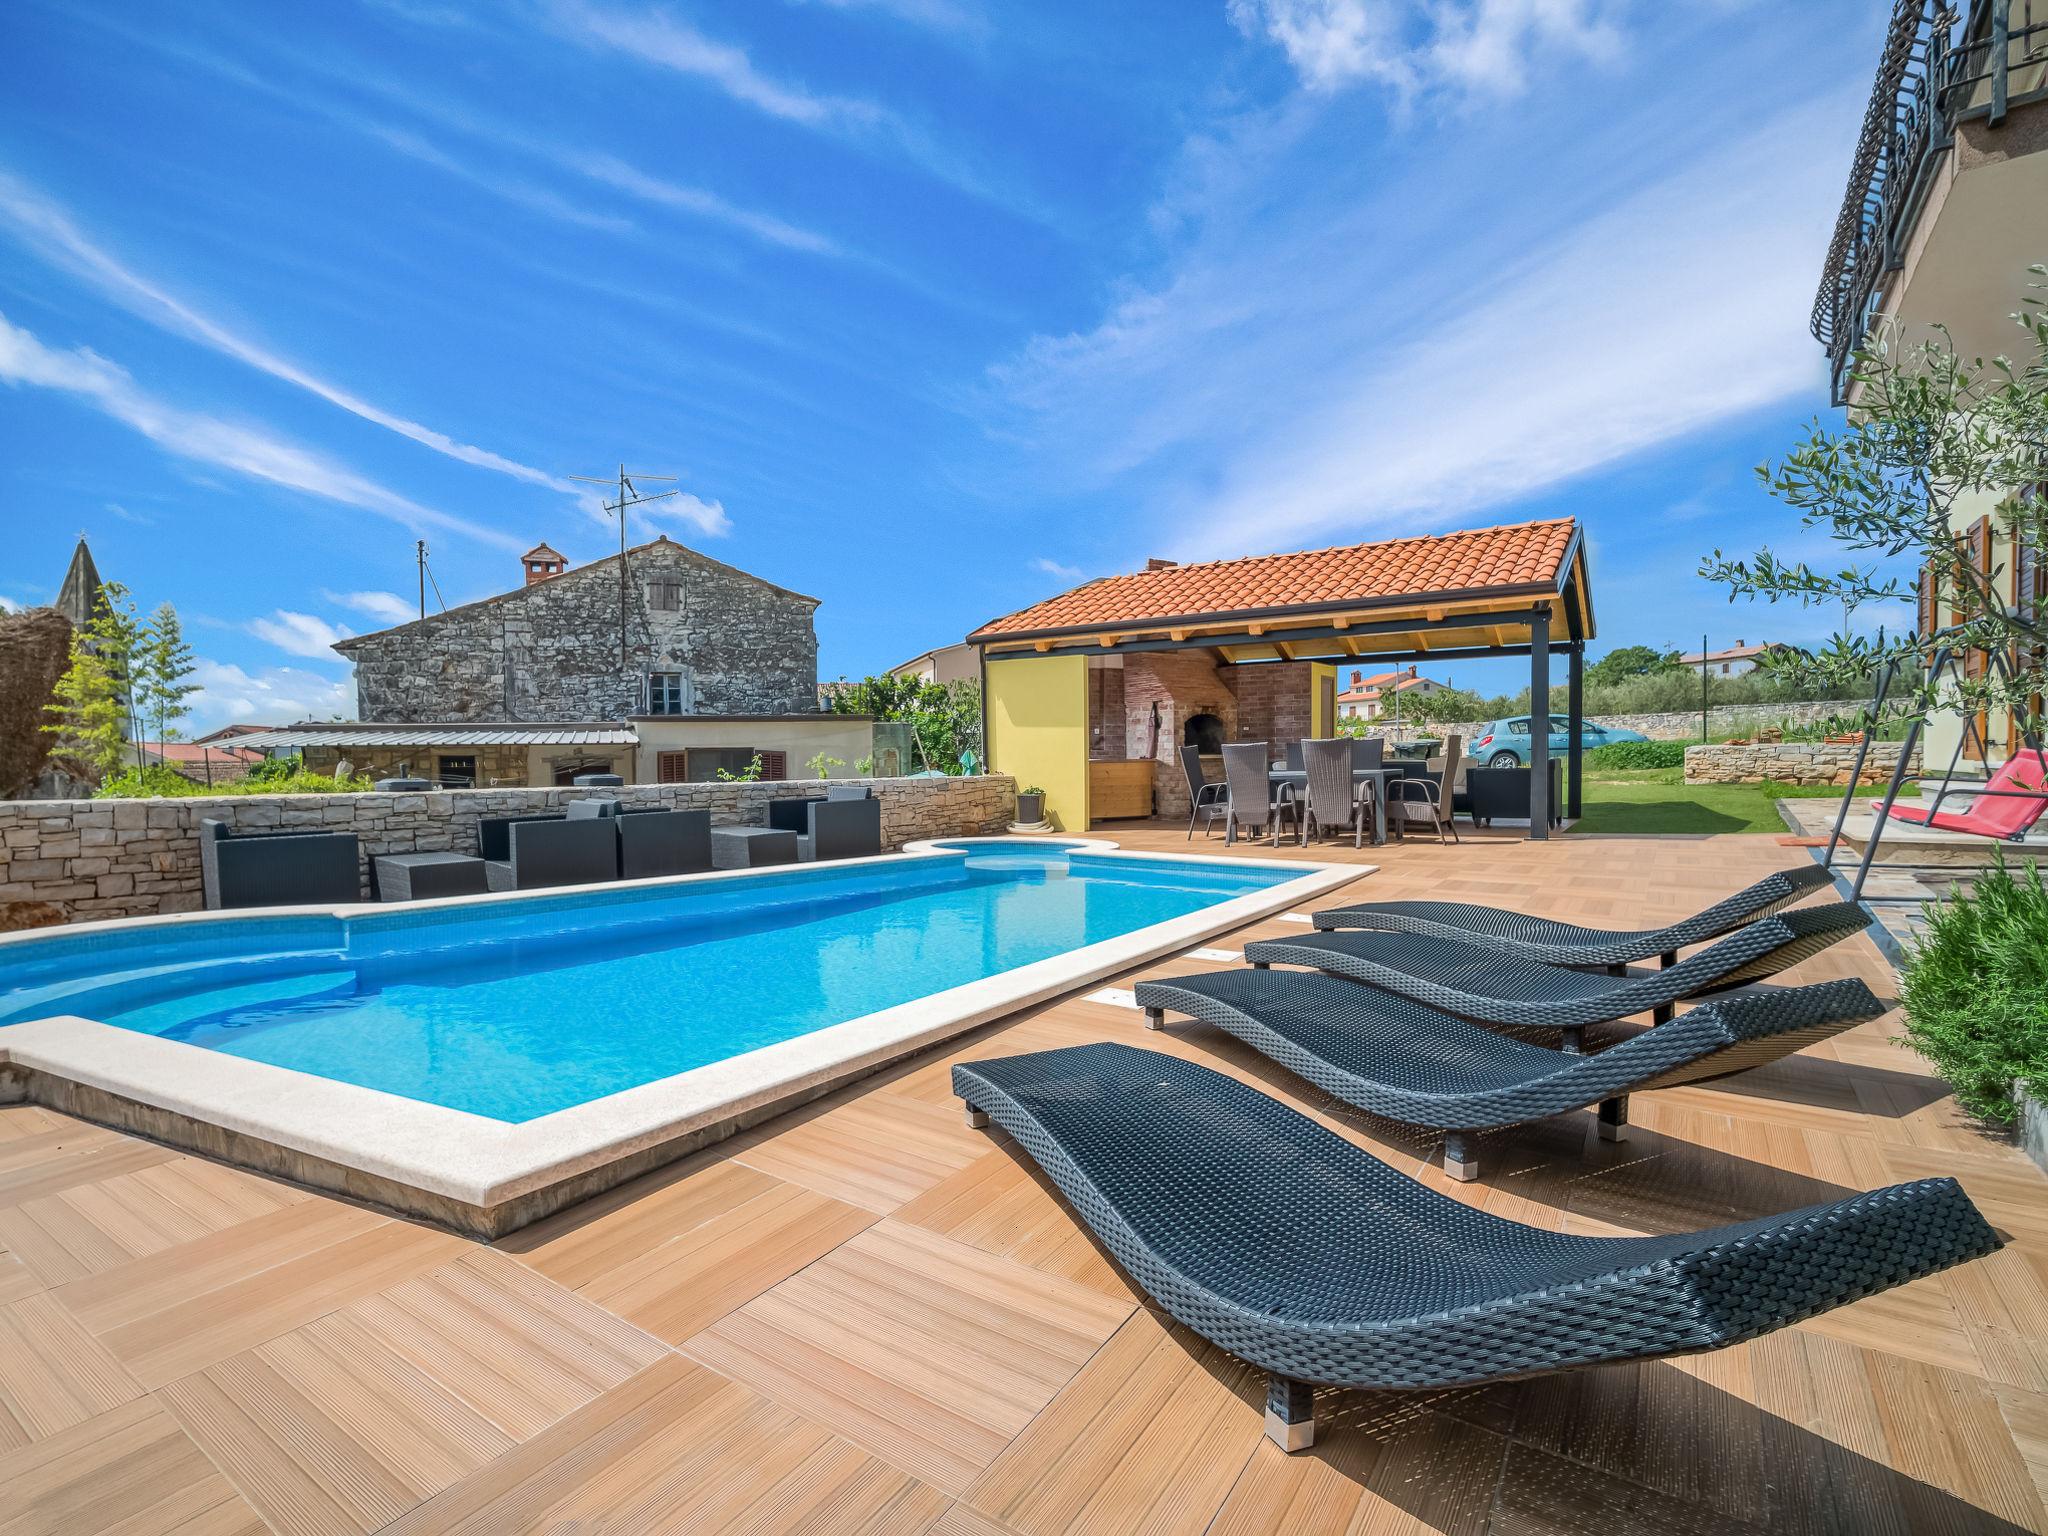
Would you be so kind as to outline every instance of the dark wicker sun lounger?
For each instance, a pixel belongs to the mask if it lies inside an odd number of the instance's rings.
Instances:
[[[1428,901],[1371,903],[1315,913],[1314,926],[1320,930],[1360,929],[1405,932],[1465,940],[1524,959],[1569,966],[1620,965],[1662,956],[1672,964],[1679,949],[1706,942],[1781,909],[1832,883],[1829,872],[1816,863],[1774,873],[1683,921],[1655,929],[1624,931],[1591,928],[1484,905]]]
[[[954,1066],[953,1085],[976,1125],[993,1118],[1046,1172],[1096,1236],[1151,1297],[1191,1330],[1270,1373],[1266,1432],[1287,1451],[1313,1443],[1313,1385],[1391,1389],[1443,1389],[1614,1361],[1662,1358],[1728,1346],[1998,1249],[2001,1243],[1953,1179],[1921,1180],[1790,1213],[1708,1231],[1642,1238],[1586,1237],[1520,1225],[1433,1192],[1289,1107],[1228,1076],[1160,1053],[1103,1043]]]
[[[1470,941],[1406,933],[1359,931],[1321,932],[1245,945],[1245,958],[1257,967],[1279,964],[1311,967],[1367,983],[1465,1018],[1496,1025],[1561,1030],[1564,1049],[1576,1052],[1583,1028],[1649,1011],[1658,1024],[1668,1020],[1677,1001],[1744,985],[1780,972],[1868,926],[1869,916],[1856,904],[1832,903],[1782,912],[1756,922],[1664,969],[1615,975],[1587,972],[1520,959]]]
[[[1362,983],[1311,972],[1241,969],[1138,983],[1134,993],[1150,1027],[1161,1028],[1167,1011],[1191,1016],[1224,1030],[1343,1102],[1390,1120],[1445,1132],[1444,1168],[1455,1179],[1476,1179],[1479,1165],[1469,1133],[1521,1124],[1599,1104],[1599,1133],[1608,1140],[1626,1139],[1630,1093],[1718,1079],[1769,1063],[1882,1014],[1884,1007],[1861,981],[1849,980],[1716,999],[1595,1055],[1568,1054],[1506,1036]]]

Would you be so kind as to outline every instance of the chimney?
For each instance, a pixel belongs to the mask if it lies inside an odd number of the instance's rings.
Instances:
[[[1739,649],[1743,647],[1745,643],[1743,639],[1739,637],[1734,641],[1734,648]]]
[[[1145,569],[1149,572],[1170,568],[1177,565],[1177,561],[1156,557],[1148,558]]]
[[[544,542],[536,546],[522,557],[524,584],[530,586],[562,574],[567,568],[567,560]]]

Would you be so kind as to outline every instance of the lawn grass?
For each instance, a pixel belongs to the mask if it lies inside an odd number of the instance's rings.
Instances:
[[[1788,833],[1774,802],[1784,798],[1839,799],[1840,788],[1779,783],[1724,785],[1687,785],[1682,782],[1682,769],[1589,770],[1584,775],[1583,815],[1571,828],[1573,832],[1627,834]]]

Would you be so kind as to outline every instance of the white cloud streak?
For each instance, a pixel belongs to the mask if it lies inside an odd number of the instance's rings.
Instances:
[[[0,315],[0,383],[55,391],[76,397],[177,456],[387,517],[416,531],[430,528],[458,533],[495,546],[517,550],[523,546],[505,534],[413,501],[321,454],[256,427],[171,405],[140,388],[125,370],[88,349],[56,350]]]
[[[1404,103],[1433,92],[1512,97],[1526,89],[1528,63],[1549,54],[1611,61],[1622,49],[1616,18],[1626,0],[1226,0],[1228,17],[1247,37],[1263,37],[1281,46],[1306,88],[1328,93],[1365,80],[1387,87]]]
[[[1800,108],[1708,154],[1540,247],[1514,268],[1471,273],[1472,303],[1419,299],[1420,326],[1371,297],[1376,270],[1355,246],[1351,207],[1285,232],[1259,226],[1198,249],[1157,289],[1132,296],[1091,333],[1038,341],[996,378],[1038,415],[1040,440],[1093,467],[1096,484],[1141,471],[1184,556],[1228,555],[1332,536],[1449,525],[1818,386],[1820,362],[1802,326],[1837,167],[1828,156],[1786,153],[1785,146],[1828,141],[1837,103]],[[1299,285],[1273,285],[1274,271],[1316,274]]]
[[[250,634],[290,654],[317,660],[332,661],[338,659],[330,647],[336,642],[350,637],[350,631],[314,616],[286,609],[277,609],[270,616],[252,619],[244,626]]]
[[[201,657],[191,678],[200,691],[191,698],[195,727],[201,731],[242,721],[284,726],[302,721],[352,717],[356,709],[353,683],[291,667],[262,668],[252,672],[235,665]]]
[[[320,594],[325,601],[389,624],[399,624],[415,620],[419,616],[416,603],[393,592],[373,590],[346,592],[323,590]]]
[[[1077,567],[1064,564],[1047,557],[1036,557],[1030,563],[1030,569],[1065,581],[1078,581],[1084,573]]]

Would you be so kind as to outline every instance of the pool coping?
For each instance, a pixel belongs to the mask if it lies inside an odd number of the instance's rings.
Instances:
[[[1107,840],[1075,837],[1043,840],[1145,863],[1247,864],[1296,872],[1295,877],[1141,929],[516,1124],[68,1015],[0,1026],[0,1102],[26,1100],[486,1237],[495,1237],[961,1033],[1308,900],[1375,872],[1376,866],[1131,851]],[[62,935],[305,916],[362,917],[396,910],[368,903],[174,915],[71,925]],[[961,847],[1020,838],[925,839],[897,854],[794,868],[823,874],[882,862],[957,856]],[[619,882],[408,903],[411,912],[619,890]],[[793,874],[779,865],[766,870],[718,871],[634,884],[667,886]],[[15,940],[53,935],[43,930],[0,938],[0,959]]]

